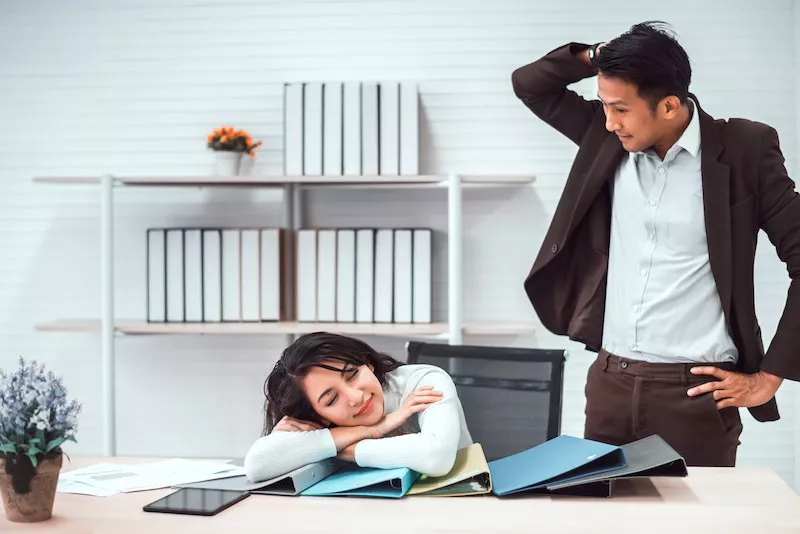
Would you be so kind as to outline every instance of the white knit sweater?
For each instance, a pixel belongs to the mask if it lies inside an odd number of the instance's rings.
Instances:
[[[443,393],[443,398],[412,417],[399,430],[404,434],[393,437],[362,440],[355,446],[355,460],[359,466],[381,468],[406,467],[430,476],[441,476],[448,473],[453,466],[457,450],[472,443],[461,404],[451,377],[440,368],[428,365],[403,365],[386,375],[383,387],[384,397],[384,415],[396,411],[413,391],[424,386],[432,386]],[[257,440],[251,447],[245,459],[244,466],[247,478],[254,482],[275,478],[302,466],[336,456],[337,451],[330,429],[306,432],[276,431]]]

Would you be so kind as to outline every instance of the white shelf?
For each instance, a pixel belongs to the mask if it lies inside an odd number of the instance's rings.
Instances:
[[[320,331],[332,332],[350,335],[372,335],[405,337],[428,336],[445,337],[449,331],[448,323],[441,322],[424,324],[329,323],[270,322],[260,323],[253,322],[223,323],[150,323],[140,320],[116,320],[114,329],[118,334],[137,335],[283,335],[302,334]],[[463,334],[468,335],[528,335],[534,333],[533,325],[521,323],[470,323],[463,325]],[[53,332],[72,332],[95,333],[101,330],[101,320],[87,319],[62,319],[36,325],[37,330]]]
[[[468,187],[524,187],[534,183],[535,177],[528,175],[447,175],[359,176],[170,176],[35,177],[32,181],[43,184],[98,186],[101,209],[101,315],[99,319],[65,319],[38,325],[39,331],[100,333],[101,339],[101,362],[103,394],[104,442],[105,455],[116,455],[116,405],[115,336],[120,335],[295,335],[318,331],[327,331],[352,335],[371,335],[444,340],[453,345],[461,344],[463,335],[511,336],[533,334],[534,330],[530,324],[486,323],[463,324],[462,319],[462,248],[463,244],[462,189]],[[128,187],[222,187],[283,188],[284,227],[293,230],[299,228],[303,218],[302,191],[309,188],[354,188],[377,189],[410,188],[446,188],[448,221],[447,234],[448,260],[448,321],[428,324],[304,323],[293,322],[261,323],[148,323],[142,320],[121,320],[114,317],[114,190]]]
[[[126,177],[114,177],[114,185],[146,187],[166,186],[177,187],[215,187],[238,186],[261,187],[278,187],[295,184],[304,186],[333,187],[345,186],[352,187],[419,186],[447,186],[450,175],[415,175],[393,176],[385,175],[363,176],[289,176],[275,175],[273,176],[186,176],[158,177],[154,176]],[[462,183],[466,185],[497,186],[509,185],[514,186],[532,184],[536,177],[528,175],[460,175]],[[35,177],[33,181],[39,183],[71,185],[100,184],[100,177]]]

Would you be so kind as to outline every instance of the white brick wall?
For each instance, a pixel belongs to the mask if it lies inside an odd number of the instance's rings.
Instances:
[[[266,143],[255,172],[281,172],[281,92],[284,81],[413,79],[420,82],[423,142],[421,164],[424,172],[533,173],[539,178],[535,188],[466,191],[465,197],[464,320],[536,320],[521,287],[554,209],[576,148],[534,117],[514,97],[509,80],[513,69],[570,40],[590,42],[611,38],[640,20],[661,19],[674,23],[695,67],[692,88],[707,111],[719,117],[741,116],[769,123],[778,129],[790,170],[796,169],[798,119],[796,81],[795,10],[791,1],[719,3],[681,0],[666,4],[620,0],[602,3],[580,0],[560,4],[543,0],[441,0],[425,2],[362,0],[200,2],[196,0],[75,1],[0,4],[0,32],[6,44],[0,56],[0,301],[0,365],[7,366],[20,354],[50,362],[85,406],[75,453],[100,453],[102,445],[99,338],[91,335],[38,333],[33,324],[57,317],[96,317],[99,313],[99,193],[91,188],[34,186],[33,175],[164,174],[207,174],[213,157],[203,149],[206,133],[223,123],[245,128]],[[240,456],[261,430],[261,385],[286,337],[130,337],[117,340],[119,454]],[[281,223],[279,198],[268,192],[207,190],[165,190],[158,193],[125,190],[118,195],[117,312],[120,317],[144,316],[144,228],[161,225],[265,225]],[[427,225],[446,229],[445,191],[315,191],[309,198],[310,223],[321,225]],[[799,389],[788,383],[780,392],[783,420],[766,426],[746,418],[739,464],[769,466],[791,483],[800,483]],[[468,338],[464,342],[568,347],[573,350],[567,369],[563,432],[582,434],[584,373],[592,356],[569,343],[542,332],[531,338]],[[774,332],[789,283],[768,241],[762,238],[757,261],[757,307],[767,341]],[[436,315],[446,316],[446,249],[436,252]],[[380,347],[402,357],[401,340],[369,339]],[[595,92],[594,80],[578,84],[588,96]]]

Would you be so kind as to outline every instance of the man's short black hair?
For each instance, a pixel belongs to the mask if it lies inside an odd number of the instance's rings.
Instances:
[[[605,44],[600,50],[596,63],[600,73],[632,84],[637,87],[639,96],[648,101],[654,111],[661,99],[672,95],[677,96],[682,104],[686,104],[688,96],[691,77],[691,67],[687,53],[677,41],[671,28],[668,24],[656,21],[650,21],[634,25],[627,32]]]

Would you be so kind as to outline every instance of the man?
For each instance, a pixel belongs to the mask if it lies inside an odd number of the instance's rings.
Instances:
[[[747,407],[759,422],[779,419],[774,395],[783,379],[800,380],[800,359],[795,353],[800,337],[800,201],[786,172],[775,129],[745,119],[715,120],[703,111],[697,98],[688,91],[691,75],[688,55],[660,23],[641,23],[611,42],[591,46],[571,43],[512,73],[514,91],[528,109],[580,146],[544,242],[525,282],[526,292],[545,328],[578,341],[599,354],[587,374],[586,438],[620,445],[653,434],[659,434],[692,465],[734,466],[742,427],[737,407]],[[765,356],[754,305],[754,258],[759,227],[766,232],[792,277],[785,310],[772,343]],[[598,100],[587,101],[566,88],[569,84],[597,74]]]

